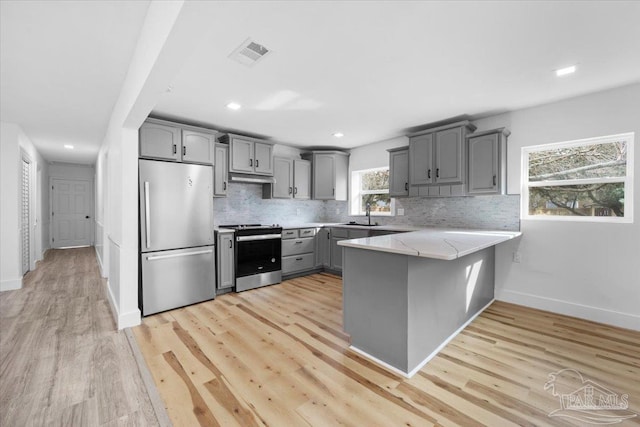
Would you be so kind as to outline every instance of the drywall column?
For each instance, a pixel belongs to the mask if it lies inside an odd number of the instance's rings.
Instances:
[[[19,234],[20,226],[19,179],[18,181],[20,155],[19,140],[19,129],[17,125],[10,123],[0,123],[0,201],[0,258],[0,291],[20,289],[22,285],[22,276],[20,267],[19,246],[20,238]]]

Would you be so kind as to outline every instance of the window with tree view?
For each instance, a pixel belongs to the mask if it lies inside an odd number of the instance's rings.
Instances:
[[[633,145],[634,133],[623,134],[568,142],[523,148],[523,203],[522,210],[524,218],[623,222],[632,222],[632,199]]]
[[[392,211],[392,201],[389,195],[389,167],[381,168],[357,171],[352,171],[352,178],[351,207],[350,211],[351,215],[365,215],[367,203],[371,204],[370,205],[372,215],[390,215]]]

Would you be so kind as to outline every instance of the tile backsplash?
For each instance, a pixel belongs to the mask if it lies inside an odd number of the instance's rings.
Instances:
[[[396,209],[401,208],[405,210],[405,216],[381,217],[372,217],[372,222],[383,224],[392,224],[506,230],[519,230],[520,195],[490,196],[435,198],[416,197],[396,199]],[[364,222],[363,216],[356,217],[348,216],[348,202],[304,200],[262,199],[262,184],[230,183],[227,198],[214,198],[214,221],[215,225],[228,224],[255,223],[270,224],[299,224],[313,222]]]

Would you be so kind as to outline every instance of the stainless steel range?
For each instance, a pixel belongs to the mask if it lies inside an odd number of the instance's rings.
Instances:
[[[220,228],[230,228],[235,230],[235,258],[236,292],[243,291],[281,282],[282,278],[281,265],[281,236],[282,228],[277,225],[244,224],[240,225],[221,225]]]

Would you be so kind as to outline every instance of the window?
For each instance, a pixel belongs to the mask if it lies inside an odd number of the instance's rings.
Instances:
[[[350,215],[365,215],[367,202],[371,204],[371,215],[390,215],[393,210],[393,205],[392,200],[389,195],[389,167],[380,168],[356,171],[352,171],[351,182],[351,192]]]
[[[579,221],[620,222],[633,222],[632,210],[633,202],[633,150],[634,132],[616,135],[529,147],[523,147],[522,152],[523,169],[522,214],[523,219],[545,219]]]

